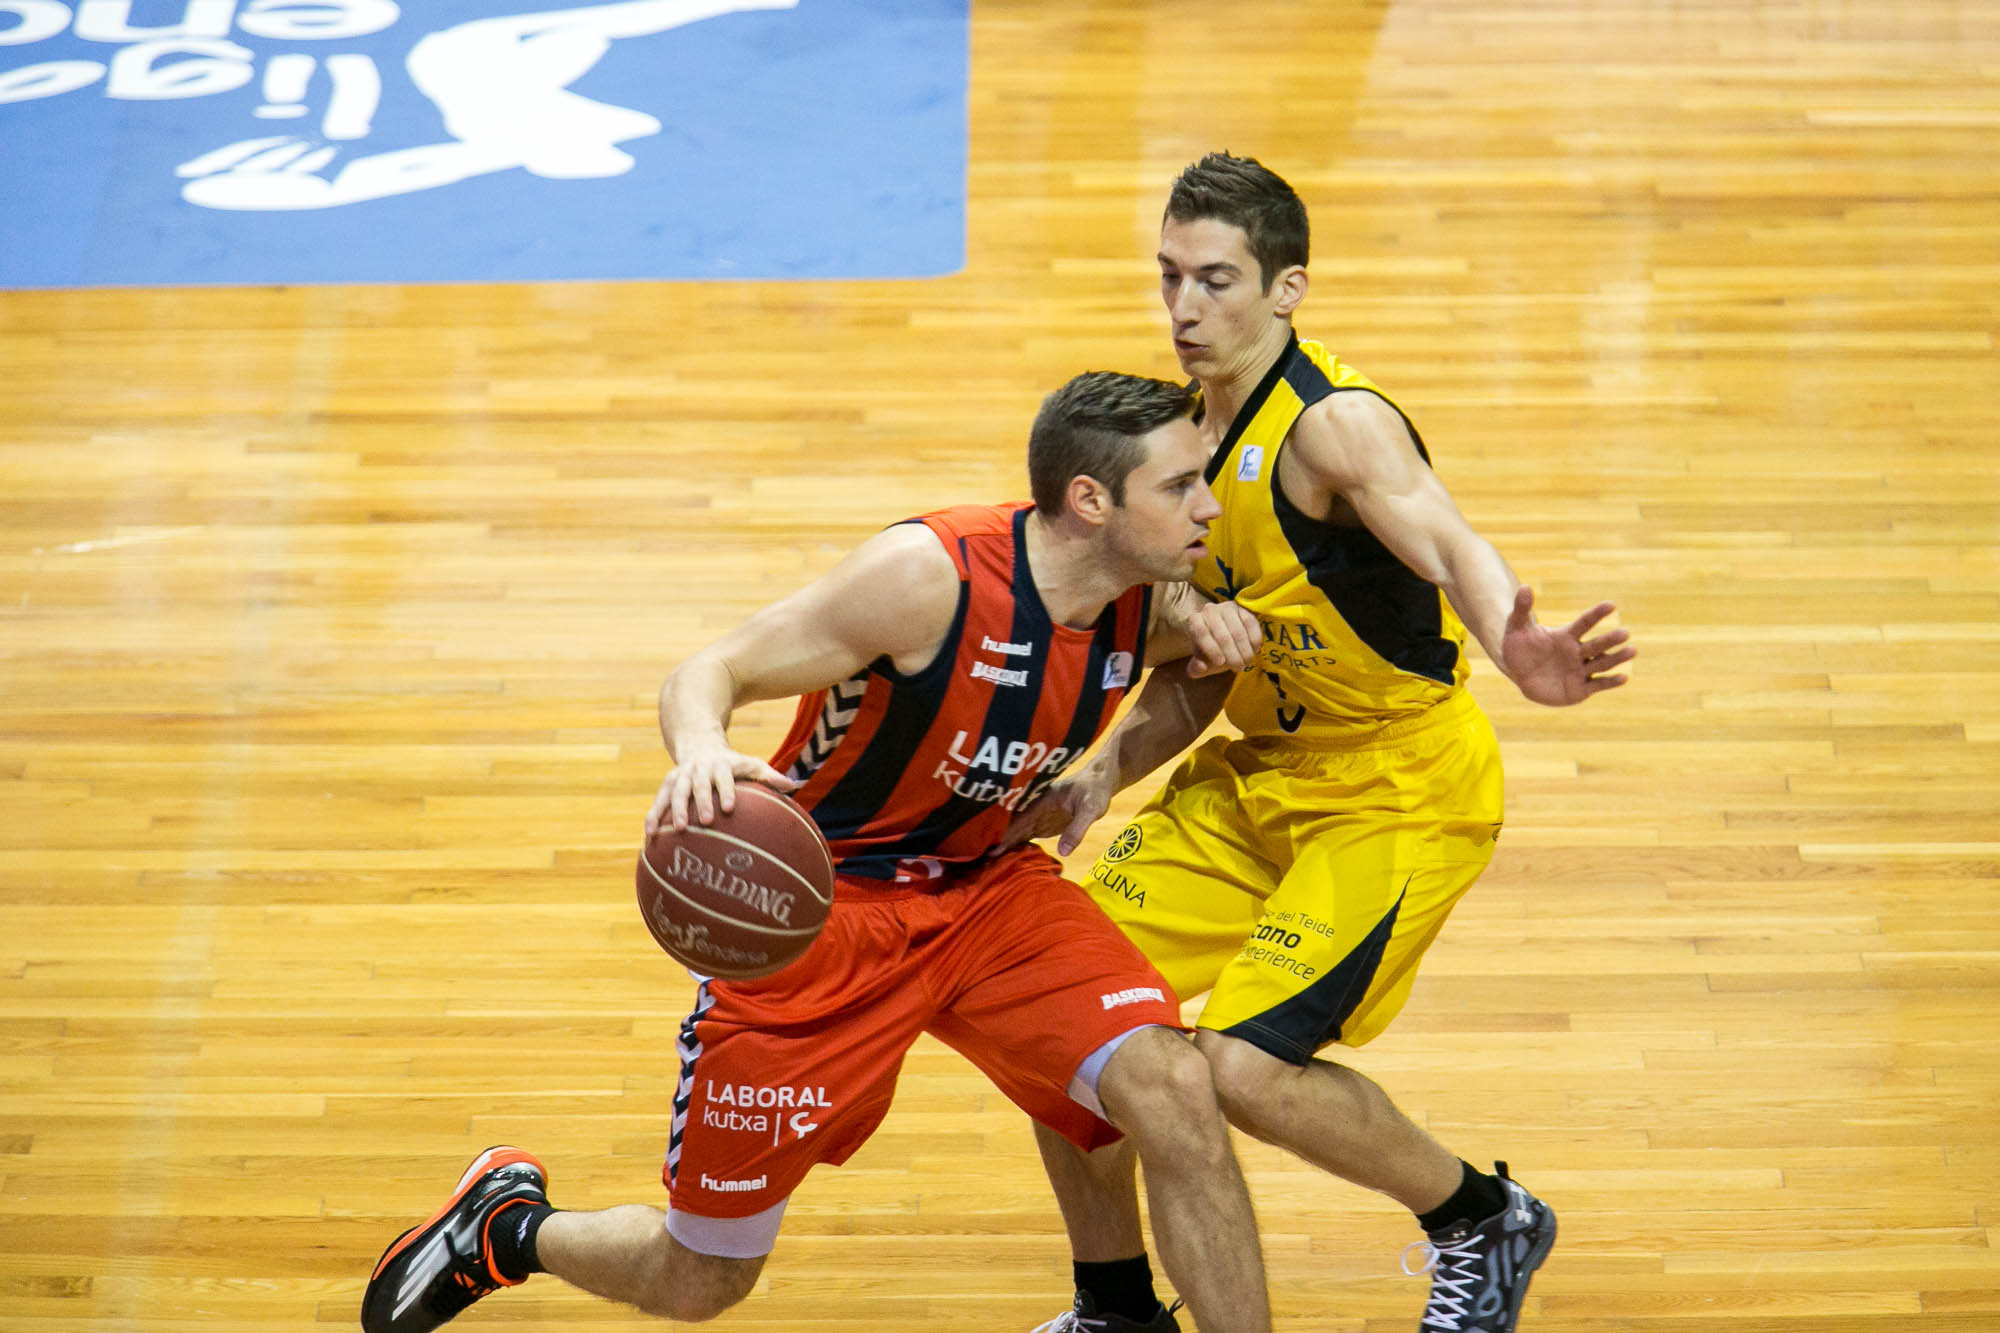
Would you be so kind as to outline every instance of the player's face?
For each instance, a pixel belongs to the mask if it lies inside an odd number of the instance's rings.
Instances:
[[[1212,381],[1258,372],[1267,355],[1264,343],[1271,335],[1286,288],[1282,281],[1267,284],[1241,227],[1211,218],[1182,222],[1169,219],[1163,224],[1159,254],[1162,299],[1170,315],[1175,352],[1184,371],[1197,379]]]
[[[1115,550],[1146,580],[1186,579],[1197,561],[1207,553],[1206,540],[1209,525],[1222,511],[1202,474],[1209,454],[1192,420],[1182,419],[1158,428],[1142,438],[1147,460],[1126,476],[1123,504],[1114,510],[1109,535]]]

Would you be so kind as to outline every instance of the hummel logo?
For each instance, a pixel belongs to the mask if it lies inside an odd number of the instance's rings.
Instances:
[[[986,636],[982,636],[981,650],[985,651],[1018,656],[1032,655],[1034,648],[1033,643],[1015,643],[998,641]]]

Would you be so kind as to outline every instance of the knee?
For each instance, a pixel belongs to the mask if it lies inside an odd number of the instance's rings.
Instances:
[[[1302,1069],[1284,1061],[1243,1040],[1205,1031],[1199,1035],[1200,1048],[1210,1068],[1216,1095],[1224,1116],[1232,1123],[1253,1133],[1283,1100],[1288,1084],[1302,1075]]]
[[[1177,1143],[1185,1143],[1184,1130],[1189,1125],[1212,1124],[1220,1129],[1221,1113],[1208,1064],[1186,1039],[1166,1028],[1150,1028],[1128,1040],[1100,1080],[1100,1095],[1115,1125],[1126,1132],[1143,1151],[1149,1140],[1171,1131]]]

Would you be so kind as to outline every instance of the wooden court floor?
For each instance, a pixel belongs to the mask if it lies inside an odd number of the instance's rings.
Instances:
[[[1025,427],[1040,394],[1089,367],[1173,373],[1150,260],[1166,183],[1206,148],[1257,154],[1301,188],[1316,223],[1312,295],[1300,320],[1409,406],[1463,507],[1559,614],[1611,596],[1643,648],[1633,686],[1572,712],[1534,710],[1477,665],[1508,759],[1511,820],[1497,862],[1434,953],[1402,1021],[1353,1060],[1463,1155],[1505,1159],[1563,1218],[1522,1326],[1537,1333],[1993,1333],[2000,1325],[2000,442],[2000,7],[1987,0],[1398,0],[1381,3],[974,3],[968,266],[928,282],[108,291],[0,294],[0,1330],[285,1333],[353,1325],[363,1278],[388,1237],[434,1208],[471,1153],[503,1140],[535,1148],[567,1207],[655,1200],[687,982],[646,939],[628,887],[640,818],[663,769],[651,701],[669,665],[881,524],[936,504],[1019,496]],[[721,1326],[757,1330],[1028,1330],[1067,1302],[1067,1254],[1024,1122],[954,1054],[923,1045],[876,1140],[800,1192],[761,1290]],[[1281,1331],[1413,1330],[1424,1287],[1398,1270],[1414,1228],[1394,1207],[1245,1142]],[[652,1325],[543,1279],[480,1305],[460,1326],[608,1330]],[[787,710],[761,705],[738,719],[746,749],[774,743]]]

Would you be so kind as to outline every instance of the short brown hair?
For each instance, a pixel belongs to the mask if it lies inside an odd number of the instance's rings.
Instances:
[[[1031,430],[1028,455],[1031,494],[1036,508],[1046,516],[1061,513],[1070,480],[1087,475],[1106,487],[1116,505],[1124,503],[1126,477],[1145,460],[1137,441],[1163,425],[1193,415],[1193,397],[1185,387],[1171,382],[1113,372],[1090,372],[1077,376],[1044,400]]]
[[[1178,222],[1217,220],[1244,230],[1249,250],[1261,269],[1260,287],[1267,292],[1280,271],[1291,266],[1306,266],[1309,254],[1309,223],[1303,202],[1288,183],[1253,158],[1236,157],[1224,152],[1211,152],[1182,171],[1171,190],[1163,218]]]

